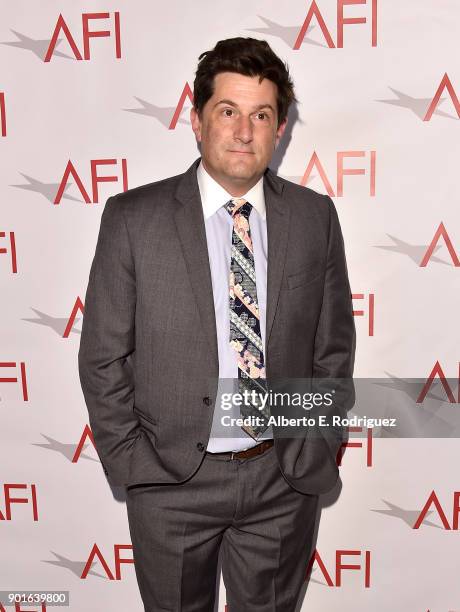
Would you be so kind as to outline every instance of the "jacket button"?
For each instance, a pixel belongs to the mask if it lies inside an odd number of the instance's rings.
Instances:
[[[203,402],[206,406],[210,406],[212,405],[212,401],[210,397],[208,396],[207,396],[203,398]]]
[[[200,441],[196,446],[197,446],[197,449],[201,452],[203,452],[205,447],[204,446]]]

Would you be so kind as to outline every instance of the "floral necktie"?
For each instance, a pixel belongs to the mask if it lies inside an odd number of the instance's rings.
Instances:
[[[241,426],[244,431],[257,440],[267,428],[266,420],[270,415],[268,404],[261,410],[261,396],[265,396],[267,392],[263,347],[260,329],[260,316],[257,297],[253,247],[250,230],[249,221],[252,205],[243,198],[231,199],[225,206],[227,212],[232,216],[233,224],[229,290],[230,320],[230,344],[237,353],[238,371],[238,386],[240,394],[247,390],[251,395],[251,401],[248,406],[243,402],[241,406],[241,416],[259,417],[260,424]]]

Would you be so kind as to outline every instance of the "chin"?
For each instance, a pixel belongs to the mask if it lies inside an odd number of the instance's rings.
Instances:
[[[247,181],[253,178],[254,174],[255,173],[243,172],[239,172],[235,171],[237,172],[232,172],[227,175],[231,180],[238,180]]]
[[[250,165],[242,163],[233,165],[229,169],[229,173],[242,178],[250,178],[256,175],[258,171],[258,169],[252,166],[248,166]]]

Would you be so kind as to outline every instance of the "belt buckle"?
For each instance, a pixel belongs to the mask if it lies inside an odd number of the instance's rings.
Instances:
[[[237,453],[232,451],[231,454],[231,455],[230,459],[232,460],[234,459],[234,455]]]

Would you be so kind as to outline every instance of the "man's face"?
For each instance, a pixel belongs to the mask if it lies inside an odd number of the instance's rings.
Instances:
[[[209,174],[233,196],[241,196],[257,183],[269,164],[274,150],[285,130],[287,120],[277,127],[277,85],[266,78],[259,84],[259,77],[249,77],[237,73],[225,72],[217,74],[214,80],[214,92],[203,108],[201,120],[193,107],[191,111],[192,128],[198,141],[201,145],[202,163]]]

